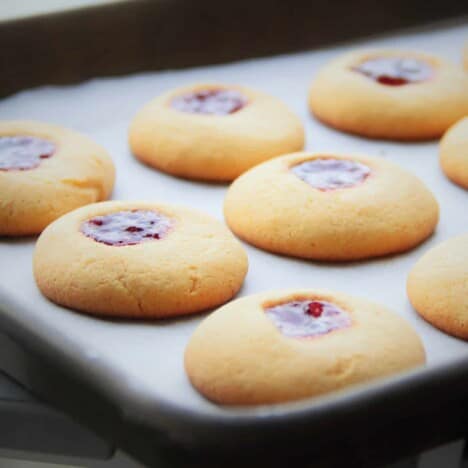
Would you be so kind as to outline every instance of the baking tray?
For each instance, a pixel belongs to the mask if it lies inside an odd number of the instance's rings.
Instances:
[[[32,277],[31,260],[35,239],[0,239],[0,326],[4,333],[0,357],[0,365],[25,385],[150,466],[158,463],[227,466],[269,461],[271,466],[282,466],[284,461],[310,464],[312,456],[315,466],[339,466],[344,459],[353,460],[353,466],[371,466],[465,434],[468,427],[468,344],[444,334],[427,324],[411,309],[405,294],[406,273],[423,253],[443,240],[468,230],[467,193],[444,178],[437,163],[437,142],[405,144],[368,140],[343,134],[325,127],[309,116],[305,105],[308,84],[321,65],[338,54],[355,47],[397,47],[422,49],[458,61],[468,29],[465,23],[362,41],[310,52],[179,71],[149,72],[116,78],[96,79],[79,85],[59,87],[51,86],[25,91],[0,101],[0,119],[28,118],[51,121],[84,132],[107,148],[117,165],[117,179],[113,199],[145,199],[184,204],[204,211],[222,220],[222,204],[227,186],[186,181],[157,172],[135,161],[127,146],[127,129],[132,116],[145,102],[166,89],[198,81],[233,82],[257,88],[283,99],[302,119],[306,127],[307,149],[371,154],[392,160],[420,176],[436,195],[442,209],[438,231],[423,245],[405,254],[372,261],[336,264],[310,262],[272,255],[246,245],[251,267],[240,295],[287,287],[322,287],[362,296],[386,305],[409,320],[423,339],[429,360],[426,368],[320,398],[288,404],[250,408],[225,408],[209,403],[192,389],[183,371],[183,352],[189,336],[205,315],[168,321],[136,322],[104,320],[82,315],[47,302],[38,291]]]
[[[397,28],[408,27],[446,18],[461,18],[468,13],[467,1],[459,0],[330,0],[325,1],[295,0],[291,2],[280,0],[245,0],[225,1],[211,0],[119,0],[105,4],[88,5],[84,8],[70,8],[63,12],[19,18],[14,21],[2,21],[0,12],[0,43],[4,46],[0,55],[0,96],[41,84],[57,84],[75,82],[100,76],[121,75],[143,70],[156,70],[212,64],[265,55],[282,53],[326,45],[347,39],[382,33]]]

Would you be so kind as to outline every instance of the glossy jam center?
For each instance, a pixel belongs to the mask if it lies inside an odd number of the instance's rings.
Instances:
[[[170,103],[173,108],[183,112],[190,113],[214,115],[226,115],[234,113],[243,108],[247,103],[247,99],[239,91],[224,89],[207,89],[185,94],[174,98]]]
[[[39,166],[42,160],[52,157],[55,150],[55,145],[50,141],[40,138],[29,136],[2,136],[0,139],[0,171],[27,170],[33,169]]]
[[[325,191],[347,188],[352,187],[361,183],[368,177],[371,172],[369,168],[363,164],[355,161],[336,159],[315,159],[313,160],[304,162],[292,167],[291,170],[296,176],[313,187],[320,190]]]
[[[290,337],[302,338],[319,336],[330,332],[336,330],[351,326],[351,319],[348,313],[337,306],[329,302],[316,300],[298,300],[281,304],[265,309],[265,313],[283,335]]]
[[[432,67],[426,62],[411,58],[395,57],[382,57],[367,60],[352,69],[369,77],[382,84],[393,86],[397,86],[425,81],[431,78],[433,71]]]
[[[83,222],[80,229],[82,233],[98,242],[113,246],[125,246],[138,244],[144,242],[157,240],[165,236],[172,226],[171,220],[165,216],[154,211],[146,210],[132,210],[130,211],[121,211],[106,215],[93,218]]]

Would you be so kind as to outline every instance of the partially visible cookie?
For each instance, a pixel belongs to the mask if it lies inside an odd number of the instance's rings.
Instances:
[[[466,41],[465,44],[463,51],[463,65],[465,70],[468,71],[468,41]]]
[[[239,86],[215,84],[198,84],[169,91],[155,99],[138,112],[131,125],[129,135],[131,149],[136,157],[147,164],[170,174],[191,179],[219,181],[230,181],[254,165],[281,154],[302,149],[304,145],[304,131],[300,120],[279,99],[251,89]]]
[[[373,138],[381,138],[395,140],[420,140],[438,138],[454,123],[462,117],[468,114],[468,77],[460,67],[432,55],[411,51],[389,49],[391,50],[367,50],[350,52],[334,60],[319,71],[311,86],[309,96],[309,106],[312,113],[324,123],[340,130]]]
[[[243,405],[278,403],[312,397],[407,370],[425,363],[425,353],[421,340],[409,324],[402,318],[379,305],[362,299],[335,292],[319,290],[287,290],[263,293],[238,299],[220,308],[205,319],[192,335],[185,352],[185,368],[192,385],[208,399],[220,404]]]
[[[468,117],[465,117],[451,127],[445,134],[440,143],[440,164],[445,174],[454,182],[468,190]]]
[[[38,234],[50,223],[65,213],[83,205],[107,199],[112,191],[115,175],[113,163],[104,149],[85,136],[73,131],[54,125],[41,122],[25,121],[0,121],[0,235],[14,236]]]
[[[65,215],[47,227],[38,239],[34,255],[34,273],[37,284],[42,293],[52,301],[64,306],[91,314],[107,316],[134,318],[149,318],[168,317],[198,312],[221,304],[232,298],[240,288],[247,271],[247,256],[240,244],[221,223],[206,215],[186,208],[149,202],[104,202],[83,207]]]
[[[416,310],[425,320],[446,333],[468,340],[468,233],[448,240],[429,250],[415,265],[409,274],[407,282],[407,292],[411,303]]]
[[[231,185],[226,196],[224,208],[226,220],[232,231],[241,238],[258,247],[276,253],[319,260],[340,261],[363,259],[405,251],[419,244],[433,232],[438,222],[438,204],[432,194],[418,178],[394,164],[379,158],[357,155],[303,152],[288,155],[268,161],[246,172]]]

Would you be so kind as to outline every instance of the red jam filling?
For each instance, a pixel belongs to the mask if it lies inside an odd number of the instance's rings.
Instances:
[[[316,159],[304,162],[292,167],[291,170],[296,176],[311,186],[322,191],[327,191],[353,187],[363,182],[371,173],[370,168],[359,162],[341,159]]]
[[[264,309],[266,314],[280,332],[287,337],[302,338],[313,337],[323,335],[336,330],[351,326],[351,319],[348,313],[337,306],[329,302],[318,300],[296,300]]]
[[[135,245],[143,242],[152,241],[163,238],[167,234],[173,224],[170,219],[157,212],[148,210],[132,210],[130,211],[122,211],[102,216],[95,217],[83,222],[80,229],[82,233],[98,242],[113,246],[122,246]]]
[[[51,157],[55,150],[55,145],[51,142],[41,138],[29,136],[2,136],[0,139],[0,171],[12,171],[17,170],[22,171],[37,168],[43,160]]]
[[[433,71],[432,67],[426,62],[411,58],[393,57],[381,57],[379,58],[369,59],[354,67],[352,69],[382,84],[392,86],[397,86],[425,81],[431,78]]]
[[[189,113],[215,115],[226,115],[234,113],[243,108],[247,103],[247,98],[237,91],[226,89],[208,89],[189,93],[175,97],[171,102],[171,106],[178,111]]]

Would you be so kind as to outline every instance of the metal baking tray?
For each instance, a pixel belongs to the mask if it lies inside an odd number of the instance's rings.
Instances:
[[[150,466],[181,465],[228,466],[268,460],[271,466],[314,462],[316,466],[338,466],[343,459],[353,460],[353,466],[371,466],[466,434],[468,426],[468,344],[444,334],[423,321],[410,307],[405,292],[406,275],[417,259],[431,247],[468,229],[467,193],[446,179],[438,166],[438,142],[402,143],[369,140],[337,132],[318,123],[307,113],[306,100],[308,85],[320,66],[338,54],[355,47],[396,47],[422,49],[458,61],[467,30],[466,24],[457,24],[344,44],[320,50],[226,64],[173,71],[148,72],[114,78],[102,78],[71,86],[49,86],[24,91],[0,101],[0,119],[28,118],[54,122],[85,133],[104,146],[112,156],[118,169],[114,199],[134,200],[143,199],[182,204],[203,210],[222,220],[222,205],[227,186],[180,180],[148,168],[132,158],[127,142],[127,128],[135,112],[152,97],[170,88],[199,81],[236,83],[257,88],[281,98],[301,117],[306,128],[307,149],[370,154],[391,160],[418,175],[432,190],[440,203],[441,217],[436,233],[425,243],[408,253],[370,261],[338,264],[309,262],[273,255],[246,245],[251,267],[240,295],[287,287],[322,287],[362,296],[388,306],[409,320],[424,341],[428,362],[425,368],[326,396],[288,404],[242,408],[221,407],[204,400],[190,385],[183,371],[183,354],[188,338],[205,315],[162,321],[129,321],[92,318],[52,304],[40,295],[33,279],[31,264],[35,238],[0,239],[0,327],[4,334],[0,342],[0,366],[33,391]]]

